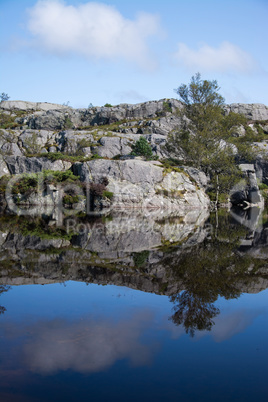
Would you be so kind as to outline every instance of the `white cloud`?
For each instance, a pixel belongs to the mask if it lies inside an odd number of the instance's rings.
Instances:
[[[56,55],[63,56],[71,54],[76,54],[84,56],[89,59],[111,59],[122,58],[130,61],[134,61],[143,67],[150,69],[154,67],[154,63],[153,59],[149,54],[149,49],[147,43],[147,38],[151,36],[158,35],[161,31],[159,22],[157,17],[151,14],[144,13],[140,13],[135,20],[130,20],[125,18],[113,7],[102,3],[90,2],[76,6],[68,5],[61,1],[57,0],[39,0],[33,8],[29,9],[29,18],[27,26],[29,31],[35,38],[35,43],[38,47]]]
[[[201,45],[198,50],[191,49],[186,45],[182,43],[178,43],[178,49],[174,56],[176,60],[179,64],[197,71],[235,72],[248,73],[256,68],[256,63],[249,53],[244,51],[234,44],[224,41],[218,48],[214,48],[206,44]]]

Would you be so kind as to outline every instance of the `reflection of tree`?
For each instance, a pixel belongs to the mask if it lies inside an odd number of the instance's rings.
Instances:
[[[175,325],[183,325],[187,334],[189,333],[193,338],[195,330],[210,330],[214,324],[213,319],[221,311],[211,303],[205,301],[200,297],[188,291],[184,291],[178,294],[171,297],[171,301],[177,305],[174,308],[175,312],[171,318]]]
[[[252,277],[247,274],[249,267],[259,263],[247,256],[243,256],[238,252],[239,240],[244,230],[239,226],[234,226],[233,222],[227,221],[225,213],[223,216],[219,216],[219,223],[217,223],[217,229],[212,234],[211,239],[207,239],[201,244],[183,251],[179,258],[170,257],[166,259],[167,264],[172,267],[172,275],[183,284],[184,291],[171,296],[170,301],[174,303],[174,313],[171,319],[176,325],[183,325],[186,332],[193,336],[196,330],[210,330],[214,324],[213,319],[221,312],[214,305],[219,296],[230,299],[239,297],[241,292],[237,284],[241,279],[244,284],[247,280],[252,281]]]
[[[11,287],[9,286],[4,285],[0,285],[0,296],[3,293],[8,291]],[[6,308],[2,306],[0,306],[0,316],[2,313],[3,315],[6,310]]]
[[[2,313],[3,315],[6,310],[6,308],[2,306],[0,306],[0,316]]]

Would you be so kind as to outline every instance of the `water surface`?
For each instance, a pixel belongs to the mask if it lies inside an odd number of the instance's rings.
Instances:
[[[2,217],[0,238],[1,278],[0,286],[1,326],[0,401],[133,401],[138,399],[143,401],[267,401],[268,315],[267,301],[268,293],[266,223],[257,224],[258,219],[247,219],[247,224],[240,225],[230,214],[220,213],[209,217],[201,214],[175,217],[117,215],[73,223],[73,232],[68,234],[63,226],[54,228],[49,219],[24,221],[21,217]],[[77,232],[77,224],[84,224]]]

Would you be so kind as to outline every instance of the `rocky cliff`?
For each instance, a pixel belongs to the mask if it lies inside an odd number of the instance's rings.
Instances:
[[[6,101],[0,103],[0,176],[40,172],[44,170],[63,170],[70,169],[81,177],[82,181],[89,182],[103,175],[109,178],[109,191],[114,193],[114,199],[118,205],[120,199],[122,206],[137,204],[138,207],[146,203],[150,207],[176,208],[181,207],[207,208],[210,202],[204,192],[207,180],[201,173],[187,169],[178,171],[166,168],[160,163],[146,162],[142,160],[130,159],[133,144],[143,135],[152,147],[153,155],[161,159],[169,156],[165,147],[168,134],[182,126],[186,118],[180,113],[183,107],[182,103],[174,99],[164,99],[134,105],[124,104],[111,107],[93,107],[86,109],[76,109],[66,106],[40,102]],[[258,104],[251,105],[234,104],[223,107],[224,113],[236,112],[244,115],[251,122],[258,121],[263,131],[267,130],[268,110],[267,106]],[[259,165],[265,166],[265,160],[259,158]],[[103,158],[97,161],[90,159]]]

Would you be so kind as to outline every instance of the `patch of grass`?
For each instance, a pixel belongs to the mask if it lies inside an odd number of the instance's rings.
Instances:
[[[181,190],[173,190],[161,189],[157,189],[156,192],[157,195],[161,195],[167,197],[175,199],[179,199],[183,198],[184,195],[187,191],[185,189]]]
[[[113,221],[113,216],[111,215],[107,215],[109,216],[102,216],[102,217],[101,220],[102,218],[102,223],[105,223]]]
[[[104,192],[103,190],[102,196],[107,198],[111,200],[113,198],[114,194],[115,193],[106,190]]]
[[[187,175],[185,171],[181,168],[175,167],[171,166],[173,167],[165,167],[163,173],[165,175],[169,174],[173,172],[182,173],[186,175]]]
[[[89,157],[80,156],[76,156],[60,153],[62,152],[56,152],[54,153],[39,154],[33,155],[30,156],[45,157],[52,161],[60,160],[72,163],[79,162],[85,162],[89,161],[93,159],[101,159],[103,158],[96,154],[95,154]]]
[[[84,158],[80,156],[73,156],[61,153],[62,152],[58,152],[52,153],[49,152],[44,155],[45,154],[38,154],[37,156],[41,157],[45,157],[52,161],[61,160],[73,163],[80,161]]]
[[[161,163],[164,168],[171,169],[171,171],[175,171],[183,173],[185,173],[183,169],[178,166],[182,164],[182,161],[181,161],[174,159],[163,159],[159,161],[161,162]]]

